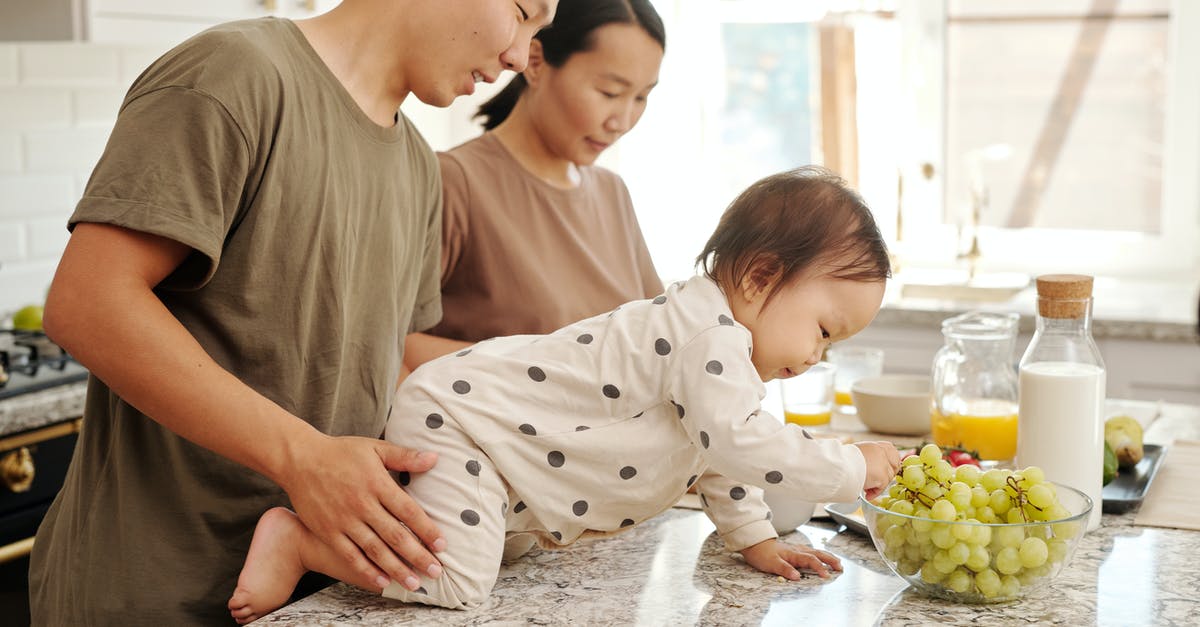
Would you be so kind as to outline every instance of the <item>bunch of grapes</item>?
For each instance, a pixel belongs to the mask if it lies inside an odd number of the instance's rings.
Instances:
[[[930,444],[903,460],[895,482],[872,504],[892,514],[881,514],[876,518],[873,538],[881,552],[894,565],[898,573],[935,595],[956,598],[977,594],[989,602],[1017,598],[1021,589],[1053,574],[1067,557],[1071,541],[1081,532],[1080,522],[1066,519],[1072,515],[1058,500],[1054,484],[1045,481],[1043,470],[1032,466],[1019,471],[995,469],[984,471],[973,465],[951,466],[937,445]],[[1011,524],[1002,526],[970,523]]]

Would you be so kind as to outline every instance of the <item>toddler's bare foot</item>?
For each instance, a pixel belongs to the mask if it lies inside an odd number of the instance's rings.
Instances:
[[[306,571],[299,554],[298,537],[303,528],[296,514],[285,508],[277,507],[265,512],[257,524],[246,560],[238,580],[236,589],[227,605],[232,617],[240,624],[246,624],[282,606],[290,596],[299,580]]]

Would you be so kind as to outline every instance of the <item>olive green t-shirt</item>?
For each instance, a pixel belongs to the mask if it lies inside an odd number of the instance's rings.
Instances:
[[[292,22],[271,18],[220,25],[185,42],[152,64],[129,90],[107,146],[70,221],[116,225],[182,242],[194,251],[155,291],[159,298],[216,362],[266,397],[329,435],[380,436],[398,376],[404,334],[430,327],[440,319],[440,179],[435,154],[401,113],[392,128],[377,126],[363,113]],[[92,376],[89,385],[82,433],[64,486],[39,530],[31,565],[31,606],[36,625],[229,623],[225,604],[233,591],[257,518],[270,507],[287,504],[286,495],[266,478],[179,437],[143,415]],[[132,366],[155,369],[142,355],[128,354]]]

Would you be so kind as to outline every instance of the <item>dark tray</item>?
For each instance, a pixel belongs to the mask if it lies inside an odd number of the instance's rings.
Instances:
[[[1116,478],[1102,488],[1103,513],[1123,513],[1141,504],[1162,460],[1164,451],[1161,445],[1145,444],[1143,458],[1133,469],[1121,469]]]

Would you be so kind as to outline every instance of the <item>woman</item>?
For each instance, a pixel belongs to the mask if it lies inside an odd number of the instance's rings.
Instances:
[[[483,339],[512,334],[542,334],[632,300],[656,296],[663,287],[651,261],[625,185],[615,173],[592,165],[600,154],[636,124],[656,83],[665,48],[664,26],[649,0],[562,0],[551,27],[540,32],[531,44],[528,67],[479,110],[486,133],[439,156],[444,190],[442,321],[430,331],[407,336],[404,365],[410,368]]]

